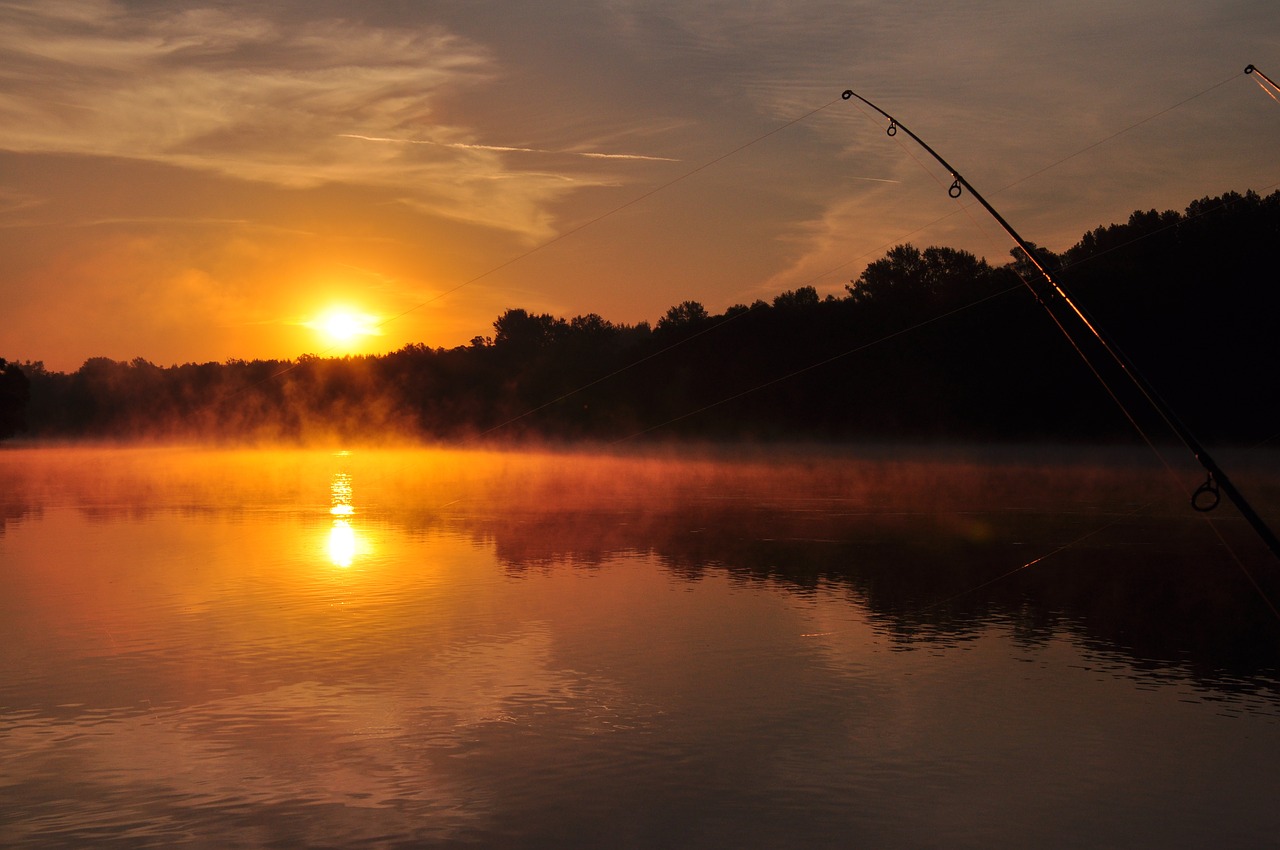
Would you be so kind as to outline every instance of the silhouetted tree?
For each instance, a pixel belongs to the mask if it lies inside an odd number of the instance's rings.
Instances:
[[[805,286],[795,290],[791,290],[781,293],[773,299],[773,308],[787,310],[797,310],[815,307],[821,302],[819,296],[814,286]]]
[[[548,314],[533,315],[522,309],[517,308],[505,311],[493,324],[495,330],[494,343],[495,347],[527,353],[550,346],[563,337],[567,325],[563,319],[558,319]]]
[[[966,251],[942,247],[928,247],[923,252],[908,243],[890,249],[884,258],[871,263],[857,280],[846,286],[850,299],[859,304],[885,304],[893,306],[896,311],[925,309],[929,307],[964,303],[985,292],[992,270],[985,261]]]
[[[656,332],[667,334],[674,333],[678,334],[698,330],[705,326],[710,317],[705,308],[700,302],[688,300],[669,308],[656,325]]]
[[[30,386],[28,378],[18,365],[0,358],[0,439],[8,438],[25,429],[26,425],[24,414],[30,398]]]
[[[1028,242],[1037,263],[1053,275],[1062,268],[1061,258],[1055,253],[1032,242]],[[1039,273],[1035,266],[1027,257],[1021,248],[1015,248],[1010,251],[1012,259],[1011,268],[1026,279],[1030,275],[1038,275]]]
[[[764,439],[883,437],[1006,439],[1116,439],[1132,432],[1128,423],[1016,276],[1019,256],[1000,268],[954,248],[898,245],[870,264],[839,300],[806,286],[713,315],[697,301],[682,301],[650,324],[616,325],[593,313],[566,319],[510,308],[494,321],[494,335],[448,350],[416,343],[382,356],[187,364],[161,367],[140,358],[125,362],[93,357],[72,374],[49,372],[39,363],[0,365],[0,433],[12,435],[25,386],[30,386],[25,420],[33,437],[138,436],[258,440],[364,436],[391,431],[454,439],[493,431],[498,437],[615,438],[652,431],[653,436]],[[1265,198],[1251,192],[1193,201],[1184,213],[1137,211],[1125,223],[1092,230],[1060,256],[1032,247],[1073,295],[1125,350],[1198,436],[1208,439],[1261,439],[1271,436],[1280,417],[1280,384],[1258,379],[1280,365],[1280,338],[1271,325],[1280,308],[1273,253],[1280,240],[1280,191]]]

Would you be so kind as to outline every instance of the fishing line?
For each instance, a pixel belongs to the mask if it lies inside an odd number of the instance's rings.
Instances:
[[[669,344],[658,350],[614,370],[596,379],[575,388],[553,399],[515,416],[482,432],[481,437],[492,433],[553,405],[557,404],[575,395],[621,374],[641,364],[679,347],[692,340],[718,329],[755,309],[755,305],[751,305],[747,310],[723,317],[721,321]]]
[[[1105,249],[1097,251],[1087,256],[1073,262],[1063,264],[1060,270],[1071,270],[1118,250],[1132,246],[1160,234],[1183,226],[1202,217],[1226,208],[1232,202],[1227,200],[1219,200],[1218,204],[1190,215],[1181,215],[1178,221],[1159,227]],[[1280,186],[1280,180],[1262,187],[1255,192],[1260,195]]]
[[[1277,93],[1280,93],[1280,86],[1268,76],[1258,69],[1253,64],[1249,64],[1244,70],[1245,75],[1252,75],[1260,87],[1274,100],[1280,103],[1280,98],[1277,97]]]
[[[1048,559],[1077,546],[1092,537],[1138,515],[1152,506],[1148,503],[1118,517],[1011,570],[918,609],[918,613],[924,613],[951,603],[960,598],[995,585]],[[1214,522],[1210,519],[1209,526],[1227,553],[1276,620],[1280,622],[1280,610],[1262,587]]]
[[[1240,557],[1233,546],[1226,540],[1217,524],[1208,514],[1202,512],[1202,516],[1229,556],[1277,620],[1280,621],[1280,610]]]
[[[991,586],[1071,548],[1096,535],[1117,525],[1121,522],[1134,517],[1152,505],[1146,504],[1116,518],[1111,521],[1049,551],[1015,568],[993,578],[963,590],[918,609],[918,613],[924,613]]]
[[[1148,116],[1053,163],[1047,165],[1004,186],[991,194],[995,195],[1054,168],[1070,160],[1106,143],[1139,127],[1229,83],[1241,75],[1233,74],[1225,79],[1187,98]],[[1248,69],[1241,73],[1249,74]]]
[[[872,348],[900,336],[914,332],[920,328],[939,321],[1004,295],[1013,289],[994,293],[946,312],[893,332],[840,353],[721,399],[649,427],[612,441],[610,445],[616,445],[678,422],[782,382],[786,381],[850,355]]]

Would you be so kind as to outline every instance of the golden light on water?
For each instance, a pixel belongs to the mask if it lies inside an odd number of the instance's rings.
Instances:
[[[333,475],[331,482],[331,501],[332,505],[330,512],[335,515],[348,515],[354,512],[353,503],[353,488],[350,474],[343,472],[338,472]]]
[[[350,474],[343,472],[335,472],[331,481],[331,501],[330,514],[335,517],[329,533],[327,550],[330,561],[337,567],[346,569],[352,565],[359,547],[359,540],[356,532],[348,518],[354,515],[352,480]]]
[[[328,554],[330,559],[335,566],[342,568],[350,567],[354,560],[357,550],[357,537],[355,531],[347,520],[335,519],[329,535],[328,544]]]

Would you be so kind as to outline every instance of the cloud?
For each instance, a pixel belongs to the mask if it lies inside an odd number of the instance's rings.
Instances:
[[[132,158],[220,173],[245,180],[302,188],[337,182],[391,190],[401,201],[433,213],[544,239],[553,230],[545,208],[570,188],[550,175],[515,173],[521,185],[494,187],[494,176],[511,177],[501,155],[521,149],[470,143],[471,129],[438,119],[437,101],[488,81],[500,70],[485,48],[434,25],[386,28],[333,19],[293,22],[238,10],[200,9],[137,12],[104,0],[7,6],[0,13],[0,146],[15,152],[63,153]],[[426,147],[353,145],[360,138],[414,138]],[[635,155],[577,153],[591,158],[646,158]],[[583,175],[575,185],[592,185],[592,177]]]

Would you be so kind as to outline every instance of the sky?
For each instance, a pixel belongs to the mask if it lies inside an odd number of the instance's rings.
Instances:
[[[1280,80],[1280,5],[1273,0],[969,0],[542,0],[538,4],[464,0],[317,0],[259,3],[130,0],[0,1],[0,356],[70,372],[91,356],[169,364],[393,351],[411,342],[450,348],[493,333],[492,320],[511,307],[569,318],[594,312],[615,323],[656,322],[671,305],[695,299],[713,313],[806,285],[835,295],[894,244],[948,245],[1003,263],[1013,243],[968,198],[948,198],[949,175],[871,110],[840,95],[850,88],[900,120],[947,159],[1029,240],[1060,252],[1097,226],[1124,221],[1134,209],[1181,209],[1198,197],[1280,187],[1280,104],[1242,70],[1249,64]],[[327,333],[325,316],[336,309],[348,333]]]

